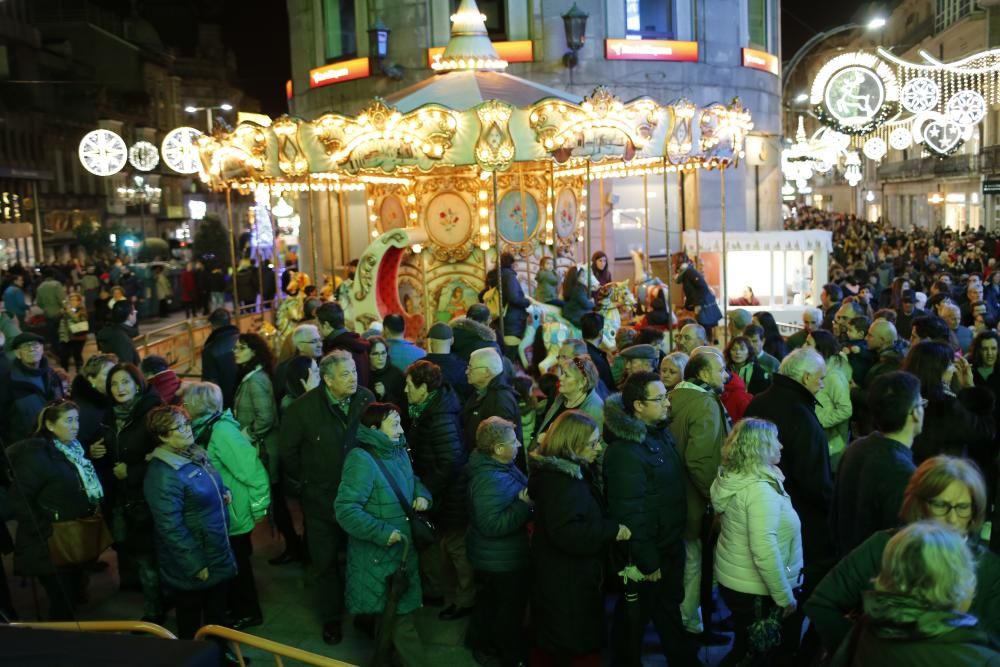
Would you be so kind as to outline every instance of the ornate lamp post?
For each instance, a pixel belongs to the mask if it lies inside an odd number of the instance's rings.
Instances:
[[[562,16],[567,45],[569,50],[563,57],[563,64],[570,69],[570,82],[572,86],[572,73],[578,62],[578,51],[584,46],[586,26],[589,15],[580,9],[574,1],[573,6]]]

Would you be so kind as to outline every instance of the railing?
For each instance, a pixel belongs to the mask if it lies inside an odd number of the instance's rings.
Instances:
[[[352,664],[303,650],[219,625],[206,625],[197,631],[195,638],[202,639],[213,637],[221,639],[231,644],[235,655],[241,667],[247,667],[240,650],[243,645],[272,654],[277,667],[283,667],[284,663],[281,658],[286,658],[317,667],[357,667]]]
[[[119,633],[143,633],[166,639],[178,639],[175,635],[162,626],[142,621],[129,621],[93,621],[71,622],[19,622],[11,623],[12,626],[39,629],[70,631],[104,632]]]

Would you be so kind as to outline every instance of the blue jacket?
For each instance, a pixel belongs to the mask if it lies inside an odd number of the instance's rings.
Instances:
[[[23,290],[16,285],[12,284],[3,291],[3,301],[5,310],[17,317],[19,321],[23,323],[24,318],[28,309]]]
[[[478,451],[472,451],[467,468],[470,521],[466,539],[468,559],[475,570],[490,572],[512,572],[529,569],[530,563],[529,541],[526,526],[532,515],[531,506],[519,500],[518,495],[527,485],[527,476],[512,463],[504,464]]]
[[[410,341],[403,339],[387,339],[390,363],[404,373],[409,365],[425,357],[427,352]]]
[[[193,456],[189,459],[162,446],[154,450],[146,471],[144,493],[153,517],[161,577],[170,586],[179,590],[204,590],[235,576],[237,567],[228,536],[228,513],[223,497],[225,490],[220,475],[209,463],[205,451],[199,447],[192,447]],[[201,581],[196,575],[205,568],[209,571],[207,580]]]

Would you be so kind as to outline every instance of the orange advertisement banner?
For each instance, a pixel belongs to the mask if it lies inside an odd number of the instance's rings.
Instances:
[[[310,89],[370,76],[370,66],[368,58],[359,58],[351,60],[339,62],[310,70]]]
[[[742,65],[745,67],[756,69],[768,72],[776,76],[780,76],[780,63],[778,59],[775,55],[754,49],[742,48]]]
[[[691,41],[606,39],[606,60],[641,60],[664,61],[679,61],[698,62],[698,43]]]
[[[533,62],[533,42],[530,40],[520,40],[516,41],[494,42],[493,45],[499,57],[509,63]],[[428,66],[432,66],[441,56],[444,53],[445,47],[432,47],[427,50],[428,62]]]

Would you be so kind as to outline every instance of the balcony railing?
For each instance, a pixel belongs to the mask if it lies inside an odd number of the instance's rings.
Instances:
[[[880,180],[897,180],[933,176],[946,176],[978,173],[985,161],[984,155],[963,155],[950,156],[943,159],[932,157],[892,162],[878,167],[876,177]],[[1000,168],[1000,153],[992,157],[996,162],[998,168]]]

